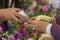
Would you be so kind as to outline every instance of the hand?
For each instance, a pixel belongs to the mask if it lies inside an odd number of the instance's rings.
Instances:
[[[40,21],[32,20],[34,21],[30,20],[29,20],[27,24],[26,22],[26,27],[32,29],[32,28],[36,28],[37,32],[38,31],[46,32],[46,28],[49,23],[45,21]],[[30,19],[36,18],[37,17],[34,17]]]
[[[20,14],[17,13],[21,10],[17,8],[8,8],[6,9],[0,9],[0,16],[1,16],[7,20],[12,20],[16,22],[21,23],[23,21],[18,18],[20,17],[24,19],[22,20],[26,20],[28,19],[24,16]]]

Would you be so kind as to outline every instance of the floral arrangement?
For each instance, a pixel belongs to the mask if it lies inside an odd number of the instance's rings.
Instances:
[[[3,40],[46,40],[44,39],[49,40],[54,40],[52,36],[49,34],[39,31],[38,32],[35,28],[31,29],[25,28],[25,27],[24,23],[18,24],[14,22],[12,22],[13,25],[8,24],[11,25],[7,27],[11,29],[9,30],[8,28],[8,31],[4,32],[6,29],[4,29],[5,27],[6,26],[2,24],[2,26],[0,28],[0,36],[1,34],[0,39]],[[39,17],[38,15],[36,19],[32,18],[34,19],[30,19],[33,21],[34,20],[41,21],[39,20],[43,18],[44,21],[45,19],[44,18],[48,19],[52,19],[50,17],[43,15],[39,15]],[[48,21],[47,19],[46,21]],[[44,35],[45,35],[45,36],[44,37]]]
[[[1,24],[0,27],[0,40],[54,40],[52,36],[46,33],[41,32],[36,30],[35,28],[31,29],[29,29],[25,28],[25,27],[24,23],[19,24],[12,21],[10,22],[8,22],[8,27],[7,25],[8,30],[6,32],[6,25],[5,24]],[[30,7],[27,5],[29,5],[29,1],[27,0],[26,1],[26,6],[28,9],[27,8],[26,12],[29,16],[30,18],[36,16],[37,16],[36,20],[39,21],[42,19],[48,21],[52,20],[51,19],[51,17],[49,16],[54,15],[52,14],[56,12],[56,10],[54,8],[53,10],[50,4],[46,4],[42,6],[43,5],[36,5],[38,4],[34,1]],[[32,21],[34,20],[36,19],[32,19]],[[54,9],[55,11],[53,11]],[[38,15],[39,15],[39,16],[38,17]],[[47,16],[46,17],[46,15],[47,15]],[[44,37],[44,35],[45,35],[45,36]]]

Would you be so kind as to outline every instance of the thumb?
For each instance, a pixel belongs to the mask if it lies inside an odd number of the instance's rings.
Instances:
[[[18,12],[22,9],[17,8],[13,8]]]

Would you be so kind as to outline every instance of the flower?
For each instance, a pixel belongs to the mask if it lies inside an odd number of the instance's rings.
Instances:
[[[49,12],[51,9],[50,5],[47,4],[42,7],[42,12],[45,13]]]

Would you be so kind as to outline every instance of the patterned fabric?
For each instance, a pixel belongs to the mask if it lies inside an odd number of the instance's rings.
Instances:
[[[60,40],[60,25],[52,25],[51,30],[51,34],[54,38],[56,40]]]

